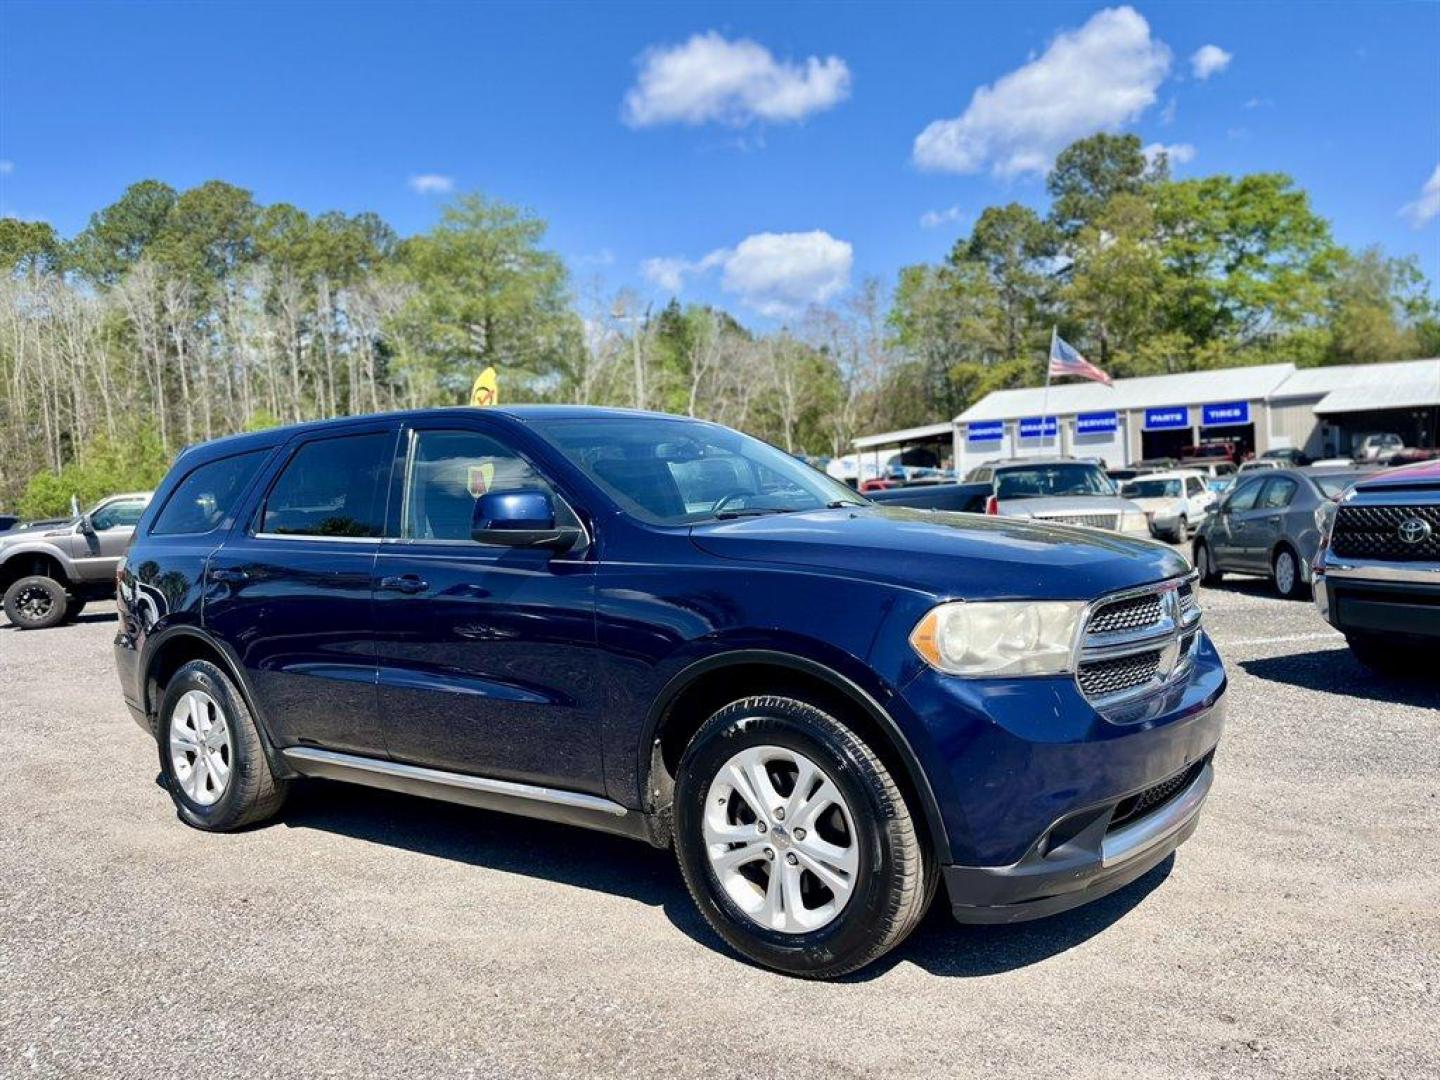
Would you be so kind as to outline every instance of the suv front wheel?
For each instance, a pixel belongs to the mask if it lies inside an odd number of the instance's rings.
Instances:
[[[733,948],[757,963],[795,976],[831,978],[862,968],[901,942],[921,919],[932,891],[928,878],[933,874],[905,800],[886,766],[857,735],[822,710],[793,698],[765,696],[735,701],[710,717],[687,747],[680,764],[675,803],[675,837],[679,863],[689,891],[706,920]]]

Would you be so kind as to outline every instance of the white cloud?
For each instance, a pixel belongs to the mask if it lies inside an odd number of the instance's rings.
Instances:
[[[1178,109],[1178,102],[1176,98],[1172,96],[1161,111],[1160,116],[1161,123],[1167,126],[1172,124],[1175,121]]]
[[[1114,130],[1133,120],[1156,100],[1156,92],[1170,68],[1171,52],[1165,44],[1151,36],[1148,22],[1129,6],[1101,10],[1079,29],[1059,33],[1042,55],[974,92],[967,109],[957,118],[933,121],[914,141],[914,160],[921,168],[966,173],[979,172],[988,166],[999,176],[1046,171],[1058,151],[1076,139],[1103,130]]]
[[[680,292],[686,278],[718,268],[721,272],[720,286],[724,291],[739,296],[744,304],[766,316],[780,318],[795,315],[809,305],[827,302],[848,287],[853,263],[853,246],[821,230],[799,233],[761,233],[748,236],[733,248],[716,249],[698,260],[670,257],[651,258],[642,263],[641,272],[647,280],[667,291]]]
[[[1143,153],[1148,163],[1153,164],[1160,154],[1164,153],[1171,165],[1185,164],[1194,159],[1197,151],[1193,145],[1184,143],[1170,144],[1164,144],[1156,142],[1144,147]]]
[[[0,160],[0,175],[9,175],[13,173],[15,169],[14,161],[9,160]]]
[[[625,95],[622,112],[623,121],[634,128],[670,123],[697,125],[712,121],[738,127],[753,121],[792,122],[840,103],[850,94],[851,72],[841,57],[809,57],[805,61],[777,60],[767,48],[749,39],[728,40],[716,31],[694,35],[681,45],[651,47],[640,57],[637,81]]]
[[[956,222],[962,218],[963,213],[958,205],[954,205],[940,210],[928,210],[920,216],[919,222],[922,228],[929,229],[937,228],[945,224]]]
[[[1232,59],[1232,54],[1213,44],[1207,44],[1195,51],[1190,58],[1191,69],[1195,78],[1202,80],[1208,79],[1212,75],[1222,72],[1228,67]]]
[[[1401,212],[1411,223],[1414,228],[1422,227],[1440,215],[1440,163],[1436,168],[1422,187],[1420,197],[1402,207]]]
[[[454,178],[445,175],[432,173],[412,175],[406,183],[412,191],[422,195],[445,194],[451,192],[454,188]]]

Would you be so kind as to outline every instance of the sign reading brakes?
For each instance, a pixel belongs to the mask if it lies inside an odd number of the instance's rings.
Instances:
[[[1202,406],[1202,424],[1206,426],[1237,425],[1249,423],[1250,419],[1248,402],[1219,403]]]
[[[1190,427],[1189,407],[1165,407],[1161,408],[1146,408],[1144,418],[1144,427],[1148,430],[1178,429]]]
[[[989,442],[1000,441],[1004,435],[1004,421],[998,421],[972,422],[967,425],[967,441],[972,442]]]
[[[1118,413],[1112,412],[1081,413],[1076,415],[1075,430],[1078,435],[1109,433],[1115,432],[1118,427]]]
[[[1019,421],[1019,437],[1024,438],[1029,438],[1055,435],[1058,430],[1058,422],[1055,416],[1023,418]]]

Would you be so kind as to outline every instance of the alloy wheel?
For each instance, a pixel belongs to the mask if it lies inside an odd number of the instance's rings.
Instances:
[[[853,892],[861,858],[853,816],[837,785],[813,760],[789,748],[766,745],[748,748],[733,755],[712,779],[706,797],[702,835],[711,867],[723,890],[748,918],[765,929],[791,934],[807,933],[825,927],[840,914]]]
[[[211,806],[223,796],[228,785],[234,758],[234,753],[229,726],[222,710],[210,695],[200,690],[190,690],[179,698],[171,715],[169,738],[172,769],[176,780],[187,797],[199,806]]]
[[[1294,591],[1296,580],[1296,571],[1294,557],[1287,551],[1282,551],[1276,556],[1275,569],[1275,580],[1277,589],[1282,595],[1288,597]]]
[[[39,622],[45,619],[54,609],[54,597],[45,589],[35,584],[23,589],[16,598],[15,605],[18,612],[29,621]]]

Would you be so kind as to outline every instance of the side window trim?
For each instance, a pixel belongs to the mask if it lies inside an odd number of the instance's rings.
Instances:
[[[411,498],[411,486],[416,445],[420,435],[425,432],[467,433],[487,438],[511,453],[544,480],[554,498],[562,503],[580,527],[583,538],[570,551],[555,557],[552,561],[564,562],[583,561],[595,540],[585,515],[576,510],[576,503],[553,478],[551,473],[511,440],[504,431],[483,423],[461,423],[439,419],[429,422],[403,424],[396,454],[395,473],[389,494],[391,502],[387,509],[386,526],[381,544],[408,547],[440,546],[465,548],[479,552],[502,552],[510,549],[500,545],[480,544],[473,540],[424,537],[406,537],[402,535]]]
[[[399,437],[400,429],[398,424],[389,423],[382,425],[369,425],[333,431],[323,428],[296,437],[281,447],[277,463],[260,485],[258,498],[245,514],[245,535],[252,539],[272,541],[379,545],[384,536],[360,537],[318,534],[274,533],[262,531],[265,511],[273,490],[297,455],[307,446],[326,440],[386,433],[392,437],[391,469],[394,465],[393,440]],[[388,481],[382,484],[384,504],[381,520],[388,523],[389,505],[393,484]]]

